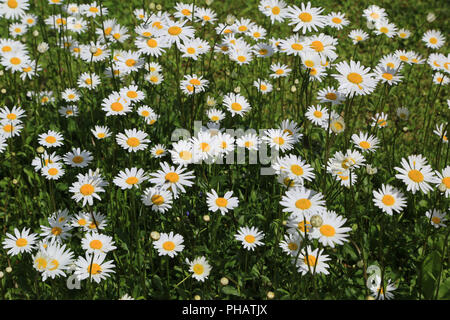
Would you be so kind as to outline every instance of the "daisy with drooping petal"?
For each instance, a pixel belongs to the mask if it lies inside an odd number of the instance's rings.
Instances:
[[[391,281],[389,278],[387,285],[384,286],[381,282],[381,277],[377,275],[376,275],[372,284],[370,285],[369,290],[371,291],[372,297],[378,300],[389,300],[393,299],[394,296],[392,292],[393,291],[397,289],[392,283],[391,285]]]
[[[168,210],[172,207],[172,195],[170,191],[160,188],[156,188],[150,187],[145,190],[141,198],[142,202],[147,206],[151,206],[151,209],[154,211],[163,213]]]
[[[308,273],[315,274],[320,274],[322,273],[326,275],[330,273],[328,272],[329,265],[325,262],[330,260],[329,256],[323,254],[323,250],[319,251],[319,247],[314,250],[308,245],[307,247],[300,251],[298,258],[294,258],[294,262],[300,273],[304,274]]]
[[[383,128],[387,126],[388,124],[387,120],[388,116],[386,113],[385,115],[383,111],[381,114],[377,113],[372,117],[372,118],[371,126],[378,126],[378,128]]]
[[[41,225],[41,227],[42,231],[40,235],[45,238],[43,239],[46,240],[50,240],[57,241],[61,243],[72,236],[70,232],[71,228],[73,227],[66,222],[68,221],[64,221],[60,222],[54,219],[50,218],[48,218],[49,227],[47,226]]]
[[[311,236],[316,239],[325,246],[329,246],[333,248],[337,245],[343,245],[344,243],[350,241],[346,238],[350,235],[347,233],[353,229],[343,226],[347,220],[341,216],[337,215],[335,211],[324,211],[319,215],[322,219],[322,225],[314,227]]]
[[[98,126],[96,125],[94,129],[91,129],[92,134],[98,139],[104,139],[110,136],[111,134],[108,127],[104,126]]]
[[[211,267],[208,262],[204,256],[200,257],[196,257],[192,262],[190,261],[186,258],[186,262],[189,266],[189,271],[193,273],[192,276],[197,280],[203,282],[209,275],[212,268]]]
[[[55,131],[51,130],[50,130],[46,133],[40,134],[39,137],[39,141],[38,139],[39,144],[43,146],[48,148],[51,147],[55,147],[62,146],[63,144],[63,136],[59,133]]]
[[[191,75],[185,75],[183,80],[180,83],[180,87],[185,94],[190,95],[196,93],[200,93],[204,91],[205,91],[208,86],[209,81],[205,79],[204,80],[202,76],[199,77],[195,74]]]
[[[369,36],[366,32],[361,29],[357,29],[351,31],[348,36],[353,42],[353,44],[357,44],[360,42],[367,40],[369,37]]]
[[[98,194],[100,192],[105,192],[105,189],[103,187],[107,186],[109,183],[103,179],[99,173],[98,169],[94,172],[90,169],[88,173],[84,174],[78,174],[78,180],[72,184],[68,191],[75,194],[71,197],[77,202],[83,200],[82,206],[85,206],[87,202],[91,207],[93,204],[93,199],[96,198],[99,200],[102,200]]]
[[[147,178],[143,169],[139,169],[134,167],[130,169],[126,168],[124,171],[120,171],[116,177],[114,178],[113,183],[118,186],[123,190],[130,189],[134,187],[138,187],[141,183],[145,181]]]
[[[319,212],[325,209],[325,201],[322,194],[320,192],[316,192],[303,187],[301,188],[295,188],[291,190],[287,190],[283,196],[280,202],[281,206],[283,206],[283,212],[288,212],[295,215],[308,214],[314,214]]]
[[[301,28],[304,35],[307,32],[316,31],[320,28],[323,28],[326,24],[326,17],[320,14],[324,9],[316,7],[311,7],[311,3],[309,1],[307,4],[301,3],[301,9],[295,5],[291,7],[288,7],[288,12],[287,16],[291,21],[288,25],[295,25],[293,32],[298,32]]]
[[[336,69],[339,74],[334,74],[332,75],[335,79],[339,81],[339,91],[340,91],[350,96],[357,95],[365,95],[369,94],[375,90],[378,81],[374,78],[374,74],[370,72],[370,68],[366,68],[359,63],[361,62],[354,62],[353,60],[349,63],[345,62],[341,62],[336,65]]]
[[[68,106],[62,106],[58,111],[60,114],[66,118],[74,117],[78,116],[78,107],[75,105],[70,105]]]
[[[322,103],[328,102],[332,104],[333,105],[337,105],[344,101],[345,99],[345,95],[341,93],[333,87],[328,86],[328,87],[322,89],[318,91],[317,95],[317,99]]]
[[[147,138],[148,134],[143,131],[134,128],[132,129],[125,129],[125,133],[120,133],[116,135],[116,141],[121,147],[129,152],[135,152],[146,149],[148,145],[146,144],[151,141]]]
[[[436,209],[434,209],[426,212],[426,216],[429,220],[430,223],[436,228],[442,227],[446,227],[447,225],[442,222],[447,221],[446,214],[446,213]]]
[[[223,104],[231,113],[233,118],[236,115],[243,117],[246,113],[250,111],[251,107],[249,103],[245,97],[239,94],[231,93],[229,93],[223,97]]]
[[[130,100],[125,98],[117,92],[114,92],[107,97],[108,98],[103,99],[102,104],[102,110],[106,112],[106,116],[117,115],[124,115],[127,113],[132,111],[132,109],[130,105]]]
[[[90,90],[96,89],[97,87],[100,83],[100,77],[94,73],[90,73],[84,72],[79,77],[77,83],[80,88],[86,88]]]
[[[211,191],[207,193],[207,199],[208,209],[213,212],[220,210],[221,214],[224,215],[229,211],[227,210],[232,210],[236,207],[238,206],[239,201],[237,197],[232,197],[233,193],[233,191],[227,191],[223,197],[219,197],[217,193],[213,188]]]
[[[302,134],[298,131],[300,131],[300,129],[295,121],[287,119],[285,121],[284,119],[279,127],[279,128],[283,130],[283,132],[287,132],[292,137],[294,141],[293,142],[294,144],[301,140]]]
[[[379,80],[383,83],[387,83],[389,85],[394,85],[399,83],[403,77],[403,76],[399,75],[397,70],[387,67],[377,66],[374,71],[375,74],[378,80]]]
[[[261,240],[263,239],[264,235],[263,231],[259,231],[256,227],[247,228],[249,227],[240,227],[237,234],[234,236],[236,240],[241,241],[244,248],[245,249],[252,251],[258,246],[264,245],[264,244]]]
[[[260,79],[253,81],[253,86],[257,88],[258,91],[264,95],[272,91],[273,87],[272,84],[266,81]]]
[[[102,230],[107,226],[107,220],[106,216],[100,213],[95,212],[85,213],[85,216],[89,218],[88,219],[87,224],[86,224],[82,227],[87,231]]]
[[[374,136],[370,136],[366,133],[360,132],[359,135],[355,134],[353,134],[351,138],[356,147],[362,150],[363,151],[375,152],[376,150],[374,149],[378,148],[379,140]]]
[[[378,191],[374,190],[373,193],[374,198],[373,200],[374,204],[387,214],[392,216],[393,212],[400,213],[403,209],[403,208],[407,206],[406,199],[402,192],[395,188],[389,185],[382,184],[382,187]]]
[[[7,253],[9,255],[14,256],[24,252],[30,253],[36,246],[37,234],[31,233],[30,235],[30,229],[25,228],[20,232],[16,227],[14,230],[14,235],[10,234],[11,233],[6,233],[6,237],[2,243],[4,249],[9,249]]]
[[[99,234],[96,230],[92,232],[88,232],[82,240],[81,243],[83,249],[88,253],[92,253],[96,252],[101,253],[106,253],[115,249],[113,238],[109,236],[103,234]]]
[[[448,143],[447,131],[445,130],[444,126],[446,126],[446,124],[442,123],[440,124],[436,124],[436,126],[434,130],[433,129],[433,133],[439,137],[441,139],[443,143]]]
[[[161,233],[159,239],[153,243],[153,247],[158,250],[159,256],[167,255],[172,258],[184,249],[183,241],[184,242],[183,236],[179,234],[175,234],[171,231],[169,234],[165,233]]]
[[[442,47],[445,43],[445,38],[444,36],[440,31],[436,30],[429,30],[423,35],[422,40],[426,46],[433,49],[438,49]]]
[[[386,19],[381,19],[375,22],[375,26],[374,33],[378,35],[382,35],[383,34],[387,36],[389,38],[393,38],[397,33],[397,28],[395,24],[391,23]]]
[[[66,275],[65,271],[69,269],[73,262],[73,253],[70,249],[66,249],[66,245],[55,241],[47,244],[47,247],[43,250],[41,249],[42,254],[47,258],[47,262],[46,267],[41,270],[42,276],[42,280],[44,281],[48,278],[53,278],[61,276],[65,277]]]
[[[433,189],[429,183],[437,183],[437,179],[431,166],[426,163],[426,159],[421,156],[411,155],[407,157],[409,159],[402,158],[401,163],[402,167],[395,167],[394,169],[400,173],[395,175],[396,178],[403,181],[407,187],[407,191],[410,191],[414,194],[419,190],[426,194]]]
[[[170,189],[173,193],[175,198],[179,197],[178,196],[178,192],[181,191],[182,193],[186,192],[185,186],[190,187],[195,183],[191,180],[195,178],[192,171],[188,171],[180,165],[176,168],[174,166],[170,166],[167,162],[160,162],[161,169],[154,173],[149,174],[150,177],[149,181],[154,184],[165,189]]]
[[[86,279],[94,280],[97,283],[104,279],[110,277],[110,273],[115,273],[114,268],[115,266],[112,260],[106,261],[105,263],[106,254],[100,253],[95,252],[91,254],[86,251],[85,257],[81,256],[78,259],[75,263],[76,268],[74,273],[80,281]]]
[[[80,212],[72,217],[70,223],[72,227],[80,227],[85,228],[89,223],[90,216],[89,214],[84,212]]]

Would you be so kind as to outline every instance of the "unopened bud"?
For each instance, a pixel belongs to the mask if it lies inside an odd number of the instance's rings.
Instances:
[[[431,13],[427,13],[429,14],[427,15],[426,20],[430,23],[436,20],[436,16],[433,12],[429,12]]]
[[[154,10],[156,6],[155,3],[151,2],[153,3],[150,3],[149,6],[150,10]]]
[[[205,215],[204,214],[203,219],[205,222],[209,222],[210,220],[210,216],[209,215]]]
[[[313,215],[311,218],[311,225],[316,228],[318,228],[323,225],[323,220],[321,216],[319,215]]]
[[[156,10],[160,11],[161,9],[162,11],[162,6],[159,4],[156,5]]]
[[[236,19],[236,17],[232,15],[228,15],[226,18],[226,23],[229,25],[231,25],[235,23]]]
[[[12,272],[12,268],[10,267],[8,267],[4,270],[8,273],[11,273]]]
[[[45,152],[45,148],[42,146],[40,146],[36,148],[36,151],[39,153],[44,153]]]
[[[290,91],[293,93],[297,91],[296,87],[293,85],[292,87],[291,85]]]
[[[228,285],[229,284],[229,280],[225,277],[223,277],[220,279],[220,283],[224,286]]]
[[[97,48],[95,46],[91,46],[89,50],[91,54],[95,54],[97,52]]]
[[[442,183],[440,183],[438,187],[439,191],[444,192],[446,192],[448,188],[447,188],[446,184]]]
[[[43,42],[38,45],[37,50],[40,53],[46,53],[44,52],[48,51],[49,47],[47,43],[45,42]]]
[[[32,34],[34,37],[38,37],[39,35],[39,31],[35,30],[34,30]]]
[[[241,90],[239,86],[235,88],[234,89],[235,94],[236,93],[240,93],[240,89]]]
[[[199,295],[195,295],[194,298],[194,300],[201,300],[201,296]]]
[[[269,299],[273,299],[275,296],[274,292],[270,291],[268,291],[267,294],[267,298]]]
[[[159,240],[160,236],[160,233],[156,231],[152,231],[150,235],[152,239],[156,241]]]

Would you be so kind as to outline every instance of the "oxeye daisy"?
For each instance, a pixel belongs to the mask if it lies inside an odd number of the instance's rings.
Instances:
[[[445,43],[445,38],[443,34],[440,31],[436,30],[429,30],[423,35],[422,40],[426,46],[432,49],[438,49],[442,47]]]
[[[30,60],[29,58],[24,52],[20,51],[11,51],[7,52],[2,52],[1,56],[0,64],[4,66],[7,70],[11,70],[11,72],[20,72],[29,64]]]
[[[86,88],[90,90],[98,88],[96,87],[101,83],[100,78],[100,77],[94,73],[90,73],[84,72],[79,77],[77,83],[80,88]]]
[[[441,85],[445,85],[449,83],[450,81],[450,77],[439,72],[437,72],[433,77],[433,83],[436,84]]]
[[[378,126],[378,128],[383,128],[387,126],[388,125],[387,118],[388,120],[388,115],[383,113],[377,113],[371,118],[372,122],[371,121],[371,126]]]
[[[323,254],[323,250],[319,251],[319,247],[314,250],[308,245],[307,247],[300,251],[299,257],[294,258],[294,262],[300,273],[304,274],[308,273],[315,274],[325,274],[325,275],[329,274],[328,267],[330,266],[325,262],[330,260],[329,256]]]
[[[442,173],[438,171],[435,172],[437,177],[436,185],[437,184],[438,184],[438,188],[441,192],[445,192],[445,197],[450,197],[450,166],[448,166],[443,169]]]
[[[216,137],[217,143],[217,148],[220,156],[221,155],[226,155],[234,151],[235,145],[235,139],[230,134],[219,132]]]
[[[107,225],[107,220],[106,216],[100,213],[95,212],[85,213],[85,216],[89,218],[88,219],[87,223],[83,227],[84,230],[89,231],[100,230],[104,229]]]
[[[164,157],[167,153],[166,146],[162,144],[158,144],[153,147],[152,147],[150,151],[152,156],[155,158],[160,158]]]
[[[355,134],[353,134],[351,138],[356,147],[362,150],[363,151],[375,152],[375,149],[378,148],[379,140],[374,136],[370,136],[366,133],[360,132],[359,135]]]
[[[366,32],[361,29],[357,29],[351,31],[348,36],[351,40],[352,39],[353,44],[357,44],[360,42],[367,40],[369,37],[369,36]]]
[[[357,95],[365,95],[369,94],[374,91],[378,81],[374,78],[374,74],[370,72],[370,68],[366,68],[358,62],[350,61],[350,64],[346,62],[341,62],[336,65],[336,69],[339,74],[334,74],[332,75],[335,79],[339,81],[339,91],[340,91],[350,96]]]
[[[278,159],[271,167],[275,170],[277,174],[286,174],[290,179],[303,184],[305,180],[308,181],[312,181],[315,177],[312,167],[305,162],[301,157],[291,154]]]
[[[147,206],[151,206],[151,209],[154,211],[163,213],[168,210],[172,207],[173,198],[171,192],[167,190],[160,188],[156,188],[150,187],[145,190],[141,198],[142,202]]]
[[[205,79],[204,80],[202,76],[199,77],[195,74],[191,75],[186,75],[184,76],[184,80],[181,81],[180,86],[180,87],[185,94],[190,95],[196,93],[200,93],[204,91],[205,91],[208,86],[209,81]]]
[[[108,12],[108,8],[99,6],[95,0],[93,3],[82,5],[80,5],[80,13],[85,16],[94,18],[100,16],[107,16]]]
[[[253,52],[250,48],[244,47],[240,48],[240,47],[233,46],[232,51],[231,49],[228,53],[230,60],[234,61],[235,62],[239,65],[249,64],[253,59]]]
[[[27,29],[28,29],[28,25],[20,23],[12,23],[9,27],[9,33],[15,38],[16,38],[26,33]]]
[[[387,18],[387,16],[384,8],[382,8],[376,5],[372,5],[367,8],[368,9],[363,10],[363,17],[365,17],[368,21],[372,21],[374,22]]]
[[[408,108],[404,107],[399,107],[398,109],[397,107],[396,113],[399,118],[404,121],[407,121],[409,118],[410,112]]]
[[[294,147],[294,139],[288,132],[284,132],[282,129],[269,129],[264,132],[265,135],[262,138],[262,140],[267,142],[270,146],[271,148],[275,148],[276,150],[280,150],[283,152],[290,150]]]
[[[107,186],[109,183],[102,178],[98,171],[93,172],[91,169],[87,174],[79,174],[77,177],[78,180],[72,184],[68,191],[75,194],[71,197],[77,202],[83,200],[82,206],[85,206],[87,202],[91,207],[93,204],[93,199],[96,198],[99,200],[102,200],[98,194],[100,192],[105,192],[105,189],[103,187]]]
[[[253,81],[253,86],[256,87],[259,92],[264,95],[272,91],[273,87],[272,84],[266,81],[260,79]]]
[[[378,35],[382,35],[383,34],[385,35],[389,38],[393,38],[397,33],[397,28],[394,23],[389,23],[389,21],[385,19],[381,19],[375,22],[375,26],[374,33]]]
[[[262,13],[270,18],[272,24],[276,22],[280,22],[280,23],[284,22],[284,21],[288,15],[288,8],[286,4],[283,0],[270,0],[266,1],[261,1],[259,5],[259,9]]]
[[[392,291],[396,290],[396,285],[395,287],[392,283],[391,285],[391,281],[389,278],[387,285],[383,285],[381,282],[381,277],[377,275],[376,275],[374,279],[374,280],[369,287],[370,292],[371,290],[372,297],[378,300],[390,300],[394,298]]]
[[[140,53],[129,50],[129,51],[124,52],[119,56],[117,57],[117,61],[115,61],[115,64],[122,73],[127,74],[138,71],[138,70],[144,66],[145,60],[140,57]]]
[[[320,192],[316,192],[303,187],[301,188],[295,188],[291,190],[287,190],[283,196],[280,202],[281,206],[283,206],[283,212],[286,212],[297,215],[308,213],[306,214],[314,214],[319,212],[325,209],[325,200],[323,200],[323,196]]]
[[[189,39],[194,38],[195,34],[194,28],[186,25],[187,20],[183,21],[176,21],[168,20],[166,25],[161,31],[161,35],[163,35],[167,41],[170,47],[174,42],[178,45],[182,42],[186,41]]]
[[[314,35],[308,38],[308,46],[312,49],[314,53],[318,54],[321,59],[328,59],[333,61],[337,58],[337,54],[335,52],[337,43],[337,39],[322,33],[318,35]]]
[[[243,248],[252,251],[258,246],[264,245],[264,244],[261,240],[263,239],[264,235],[263,231],[259,231],[256,227],[247,228],[249,227],[241,227],[240,229],[239,227],[237,234],[234,235],[235,239],[242,242]]]
[[[165,189],[170,189],[173,193],[175,198],[179,197],[178,196],[178,192],[181,191],[182,193],[186,192],[185,186],[190,187],[195,183],[191,180],[195,178],[193,171],[189,171],[185,172],[186,169],[179,165],[176,169],[174,166],[170,166],[167,162],[160,163],[161,169],[154,173],[149,173],[150,178],[149,181],[154,184]]]
[[[0,111],[0,120],[11,120],[9,121],[19,120],[23,117],[25,117],[25,110],[20,107],[15,106],[11,109],[5,106],[6,107],[1,108]]]
[[[294,144],[298,142],[301,139],[302,135],[299,131],[300,131],[300,127],[299,129],[298,124],[294,121],[286,119],[287,120],[283,120],[279,127],[279,128],[283,130],[283,132],[287,132],[294,140]]]
[[[235,21],[235,22],[233,25],[233,29],[238,33],[248,33],[250,28],[251,28],[256,24],[249,19],[243,18],[240,19]]]
[[[97,283],[104,279],[110,277],[110,273],[115,273],[114,269],[115,266],[112,260],[106,261],[105,262],[106,254],[100,253],[95,252],[91,254],[86,252],[85,257],[80,256],[75,263],[76,268],[74,273],[79,280],[90,279],[91,282],[93,280]]]
[[[111,134],[108,127],[104,126],[98,126],[96,125],[94,129],[91,129],[92,134],[96,137],[95,138],[100,140],[109,137]]]
[[[207,115],[210,121],[215,122],[219,122],[225,118],[225,113],[222,111],[218,109],[213,108],[208,110],[207,111]]]
[[[293,32],[298,32],[301,28],[304,35],[307,32],[316,31],[320,28],[323,28],[326,24],[326,17],[320,14],[324,9],[316,7],[311,7],[311,3],[309,1],[307,4],[301,3],[301,9],[295,5],[288,8],[288,12],[287,16],[291,21],[288,25],[295,25]]]
[[[343,226],[347,220],[341,216],[337,215],[335,211],[325,211],[320,214],[321,221],[322,221],[321,225],[315,225],[311,236],[316,239],[325,246],[329,246],[333,248],[337,245],[343,245],[344,243],[350,241],[346,238],[350,235],[347,233],[353,229]],[[313,219],[313,217],[310,218]]]
[[[86,228],[86,227],[89,223],[90,216],[89,214],[84,212],[80,212],[72,217],[70,223],[72,227],[79,227]]]
[[[25,228],[20,232],[16,227],[14,230],[14,235],[10,234],[11,233],[6,233],[6,237],[2,243],[4,249],[9,249],[7,253],[8,255],[13,256],[17,255],[24,252],[30,253],[36,246],[37,234],[30,233],[30,229]]]
[[[216,141],[215,136],[211,135],[208,131],[200,131],[196,136],[191,138],[190,141],[192,145],[192,149],[194,153],[194,162],[205,160],[212,157],[216,156],[217,145]]]
[[[360,167],[364,164],[365,160],[364,156],[358,151],[349,149],[344,153],[340,151],[335,153],[332,159],[332,163],[331,168],[333,172],[337,172],[350,170],[355,169]]]
[[[303,185],[300,182],[290,178],[287,173],[282,171],[278,174],[277,179],[278,183],[284,188],[290,189],[289,188],[301,187]]]
[[[317,99],[322,103],[328,102],[332,104],[333,105],[337,105],[341,103],[345,100],[345,96],[333,87],[328,86],[328,87],[322,89],[318,91],[317,95]]]
[[[428,210],[425,215],[429,220],[430,223],[436,228],[442,227],[446,227],[447,225],[443,223],[443,222],[447,221],[446,214],[446,213],[436,209],[432,209],[434,210]]]
[[[261,142],[261,140],[256,134],[250,133],[242,136],[236,139],[236,145],[239,147],[244,148],[250,150],[257,151]]]
[[[233,191],[229,191],[225,193],[223,197],[220,197],[214,189],[213,189],[205,195],[207,195],[207,199],[208,209],[212,212],[216,212],[218,209],[222,215],[226,215],[224,214],[228,212],[228,210],[232,210],[238,206],[239,201],[237,197],[232,197],[233,193]]]
[[[93,252],[102,253],[106,253],[115,249],[113,238],[109,236],[93,231],[93,232],[87,232],[81,242],[82,248],[88,253],[95,253]]]
[[[165,53],[166,48],[170,47],[170,45],[166,38],[155,35],[151,37],[139,37],[135,40],[135,44],[138,49],[138,53],[145,55],[154,57],[158,57]]]
[[[284,240],[280,242],[279,246],[281,247],[283,251],[287,253],[289,255],[294,257],[297,256],[299,250],[302,244],[302,237],[297,233],[288,233],[284,235]]]
[[[141,183],[145,181],[147,178],[143,169],[138,169],[134,167],[130,169],[126,168],[125,170],[119,172],[117,176],[114,178],[113,183],[118,186],[123,190],[130,189],[134,187],[138,187]]]
[[[376,76],[382,83],[386,83],[389,85],[394,85],[399,83],[403,77],[403,76],[399,75],[397,71],[397,70],[387,67],[377,66],[374,71],[374,72]]]
[[[410,64],[413,62],[411,61],[413,57],[414,56],[412,51],[396,50],[394,53],[394,55],[404,63]]]
[[[259,43],[254,46],[254,52],[257,58],[258,57],[263,58],[267,58],[273,55],[275,51],[275,50],[272,45],[270,45],[263,43]]]
[[[68,221],[64,221],[60,222],[51,218],[48,218],[49,227],[47,226],[41,225],[41,227],[42,231],[40,235],[46,240],[52,240],[57,241],[61,243],[72,236],[70,232],[71,228],[73,227],[66,222]]]
[[[135,103],[141,101],[145,98],[145,95],[143,91],[139,90],[138,86],[134,85],[130,85],[130,86],[122,88],[119,93],[121,95],[125,98],[124,99],[128,100],[132,103]]]
[[[73,167],[78,167],[82,168],[88,166],[89,164],[93,159],[92,153],[88,151],[84,150],[82,152],[80,148],[73,148],[72,151],[65,154],[63,158],[65,163]]]
[[[172,258],[184,249],[183,241],[184,242],[183,236],[179,234],[175,234],[171,231],[169,234],[165,233],[161,233],[159,240],[158,240],[153,243],[153,247],[158,250],[159,256],[167,255]]]
[[[409,30],[405,29],[402,28],[397,31],[397,35],[402,39],[406,39],[410,37],[411,36],[411,32]]]
[[[437,183],[437,178],[436,178],[433,170],[430,165],[426,164],[426,159],[421,157],[420,154],[418,159],[416,155],[412,155],[407,157],[409,159],[402,158],[401,163],[402,167],[395,167],[394,169],[400,173],[395,175],[396,178],[403,181],[407,186],[407,191],[410,191],[414,194],[419,190],[426,194],[433,189],[429,183]]]
[[[192,142],[185,140],[181,140],[172,144],[172,150],[169,151],[171,155],[172,161],[174,163],[180,165],[186,165],[192,162],[193,162],[193,149]]]
[[[400,213],[403,209],[403,208],[407,206],[406,199],[402,192],[395,188],[389,185],[382,184],[381,189],[372,191],[374,197],[373,201],[376,206],[380,208],[384,212],[392,216],[393,212]]]
[[[120,133],[116,135],[116,141],[121,147],[129,152],[135,152],[146,149],[150,141],[151,140],[147,139],[148,134],[143,131],[134,128],[132,129],[125,129],[125,133]]]
[[[303,239],[308,237],[312,233],[313,229],[312,225],[311,224],[311,218],[313,214],[305,212],[306,213],[294,214],[290,215],[288,218],[286,225],[288,229],[288,233],[296,235],[302,238]]]
[[[328,25],[335,29],[340,30],[345,26],[346,26],[351,22],[345,18],[345,14],[340,12],[332,12],[326,16],[326,20]]]
[[[57,242],[50,242],[47,246],[43,251],[47,259],[47,264],[45,269],[41,270],[42,274],[42,280],[44,281],[49,277],[53,279],[56,277],[62,276],[65,277],[66,275],[65,270],[68,270],[71,266],[73,262],[73,254],[70,249],[66,249],[66,245],[61,244]]]
[[[124,115],[127,113],[132,111],[132,109],[130,105],[130,99],[126,99],[121,95],[117,92],[114,92],[107,97],[108,98],[103,99],[102,104],[102,110],[106,112],[106,116],[117,115]]]
[[[216,13],[212,10],[208,8],[197,8],[199,9],[195,11],[195,19],[199,22],[201,22],[202,26],[206,25],[207,23],[214,24],[217,19],[216,17]]]
[[[193,273],[192,276],[197,280],[203,282],[209,275],[212,268],[211,267],[208,262],[204,256],[200,257],[196,257],[192,262],[190,261],[186,258],[186,262],[189,266],[189,271]]]
[[[313,106],[309,106],[306,113],[305,114],[306,117],[316,125],[327,128],[328,123],[328,119],[329,117],[327,109],[319,105],[314,106],[313,104]]]
[[[149,82],[152,85],[157,85],[161,83],[164,79],[163,75],[157,72],[151,72],[145,76],[145,80]]]
[[[277,64],[272,64],[270,68],[273,73],[269,76],[276,79],[277,78],[290,76],[289,75],[292,70],[286,65],[283,65],[279,63]]]
[[[306,52],[311,51],[311,49],[308,45],[307,39],[301,38],[297,35],[294,35],[280,42],[280,50],[288,55],[301,56],[301,54]]]
[[[187,4],[179,2],[177,2],[174,8],[175,10],[174,17],[178,18],[179,19],[186,19],[192,21],[193,15],[194,10],[198,10],[199,9],[198,7],[194,8],[194,4]]]
[[[17,19],[25,15],[25,12],[29,10],[29,5],[28,0],[3,0],[0,4],[0,16],[2,16],[7,19]]]
[[[58,111],[60,114],[66,118],[74,117],[78,116],[78,107],[75,105],[70,105],[68,106],[62,106]]]
[[[54,164],[49,164],[41,168],[42,175],[47,179],[50,180],[57,180],[64,175],[65,171],[60,163],[52,163]]]
[[[232,118],[236,115],[238,115],[242,117],[248,112],[252,109],[249,103],[245,97],[239,94],[231,93],[229,93],[223,97],[223,104],[227,109],[227,110],[231,112]]]
[[[63,140],[64,142],[63,136],[59,133],[55,131],[51,130],[50,130],[46,133],[40,134],[38,140],[39,144],[43,146],[48,148],[51,147],[58,147],[63,145]]]

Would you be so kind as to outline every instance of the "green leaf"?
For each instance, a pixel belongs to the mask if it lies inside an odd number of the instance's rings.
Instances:
[[[222,288],[222,292],[228,295],[231,295],[240,296],[239,293],[236,288],[229,286],[225,286]]]
[[[426,300],[427,299],[432,299],[436,290],[437,281],[441,267],[441,257],[438,251],[433,251],[427,255],[422,265],[422,292]]]
[[[441,300],[449,300],[450,298],[450,278],[448,278],[440,284],[438,299]]]

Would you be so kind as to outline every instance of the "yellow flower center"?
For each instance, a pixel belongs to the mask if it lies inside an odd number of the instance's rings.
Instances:
[[[164,202],[164,197],[161,196],[161,195],[155,194],[157,195],[153,195],[151,199],[152,203],[156,205],[162,205]]]
[[[361,75],[357,73],[349,73],[347,76],[348,81],[350,81],[350,82],[358,85],[363,82],[363,79]]]
[[[435,216],[436,217],[432,217],[431,221],[435,223],[436,224],[440,224],[441,220],[440,218]]]
[[[136,98],[138,97],[138,93],[134,91],[128,91],[127,93],[127,97],[131,98],[132,99]]]
[[[20,238],[16,240],[16,245],[19,247],[23,247],[27,245],[28,243],[27,239],[24,238]]]
[[[134,137],[130,137],[129,139],[128,137],[127,144],[132,147],[136,147],[140,145],[140,140],[138,138]]]
[[[387,80],[391,80],[393,79],[393,75],[390,73],[383,73],[382,77]]]
[[[297,51],[301,51],[303,48],[303,46],[301,44],[295,43],[291,45],[291,48]]]
[[[290,167],[292,173],[298,176],[304,175],[303,174],[303,168],[300,166],[296,164],[295,164],[291,166],[291,169]]]
[[[310,200],[306,198],[301,198],[303,199],[300,199],[295,202],[295,206],[299,209],[302,210],[306,210],[310,208],[312,204]]]
[[[137,62],[133,59],[127,59],[125,62],[125,64],[129,67],[131,67],[135,65],[136,63]]]
[[[176,183],[179,179],[179,175],[175,172],[170,172],[166,174],[165,179],[165,180],[170,182],[172,183]]]
[[[235,102],[231,104],[231,108],[235,111],[241,111],[242,109],[242,108],[241,104],[240,104],[236,102]]]
[[[7,3],[8,7],[14,9],[18,7],[18,2],[15,0],[8,0]]]
[[[207,152],[210,151],[211,148],[209,144],[205,142],[204,142],[200,144],[200,147],[203,152]]]
[[[84,196],[88,196],[94,193],[94,186],[91,184],[83,184],[80,189],[80,193],[84,195]]]
[[[305,265],[306,264],[310,266],[310,267],[314,267],[316,264],[316,257],[312,256],[313,255],[308,255],[308,256],[304,258]]]
[[[387,27],[381,27],[379,31],[382,33],[386,33],[385,34],[389,32],[389,31]]]
[[[197,79],[193,78],[195,79],[191,79],[189,82],[193,85],[198,85],[196,86],[201,85],[201,82]]]
[[[41,257],[35,260],[36,265],[37,263],[37,268],[40,270],[42,270],[46,268],[47,266],[47,260]]]
[[[238,29],[240,32],[244,32],[248,30],[247,26],[243,25],[241,27],[240,25]]]
[[[116,112],[119,112],[123,110],[124,108],[124,106],[119,102],[115,102],[111,104],[111,109]]]
[[[313,41],[310,46],[312,49],[318,52],[320,52],[324,50],[324,46],[322,42],[315,40],[317,41]]]
[[[181,13],[186,16],[188,16],[192,14],[190,10],[186,9],[182,9],[184,10],[181,10]]]
[[[271,9],[273,10],[271,10],[274,15],[278,15],[280,12],[281,11],[279,7],[277,6],[275,6]]]
[[[312,15],[310,13],[306,12],[302,12],[298,17],[302,22],[311,22],[312,20]]]
[[[154,39],[148,39],[150,40],[146,40],[148,41],[146,42],[149,47],[154,48],[158,46],[158,44],[156,40]]]
[[[85,159],[81,156],[75,156],[72,160],[73,162],[78,164],[83,162],[84,160]]]
[[[92,240],[90,243],[90,247],[95,250],[100,250],[103,246],[102,242],[99,240]]]
[[[57,175],[59,171],[57,171],[59,170],[55,168],[51,168],[48,170],[48,174],[52,176],[53,176]]]
[[[139,181],[140,180],[136,177],[130,177],[126,179],[125,182],[130,185],[133,185],[138,183]]]
[[[321,111],[317,110],[315,110],[314,113],[313,113],[316,118],[322,118],[322,114],[323,115]]]
[[[384,195],[382,199],[383,204],[388,205],[386,206],[390,206],[394,205],[395,202],[395,198],[393,196],[389,195]]]
[[[298,245],[295,243],[292,242],[288,244],[288,246],[289,250],[294,251],[296,251],[298,249]]]
[[[341,19],[337,17],[333,17],[332,20],[333,23],[338,24],[342,23],[342,20]]]
[[[284,141],[283,137],[275,137],[274,139],[273,137],[273,142],[279,145],[283,145],[285,143],[285,139]]]
[[[414,169],[409,171],[408,176],[410,179],[417,183],[424,181],[424,177],[422,173],[419,171]]]
[[[165,241],[167,242],[164,242],[162,246],[166,251],[170,251],[174,250],[175,246],[174,242],[170,241]]]
[[[442,179],[442,183],[447,187],[445,188],[450,189],[450,177],[445,177]]]
[[[192,157],[192,153],[188,151],[181,151],[179,154],[180,158],[187,161],[188,159],[189,161]]]
[[[334,227],[330,225],[324,224],[319,229],[321,234],[327,237],[332,237],[334,236],[336,232]]]
[[[102,270],[101,266],[95,263],[91,264],[87,267],[87,272],[91,274],[92,275],[96,275],[101,273],[102,271]]]
[[[56,142],[56,138],[52,136],[49,136],[45,138],[45,141],[48,143],[52,144]]]
[[[182,31],[183,30],[179,27],[177,26],[173,26],[168,29],[168,33],[173,36],[175,36],[179,35]]]
[[[369,142],[365,141],[361,141],[359,144],[359,146],[363,148],[364,149],[369,149],[371,146]]]
[[[51,233],[56,236],[58,236],[62,233],[62,229],[59,227],[54,227],[51,229]]]
[[[10,59],[11,64],[17,65],[21,63],[21,59],[17,57],[14,57]]]
[[[195,54],[196,50],[194,49],[196,48],[191,47],[187,48],[187,53],[191,54]]]
[[[432,44],[436,44],[438,41],[438,39],[434,37],[433,37],[429,39],[430,43]]]
[[[228,203],[228,200],[222,197],[220,197],[215,200],[217,201],[215,201],[217,206],[222,207],[226,207]]]
[[[244,238],[244,240],[248,243],[254,243],[256,239],[253,235],[246,235]]]
[[[203,265],[199,264],[195,264],[193,267],[193,272],[198,275],[199,275],[203,274],[204,270],[204,269]]]

